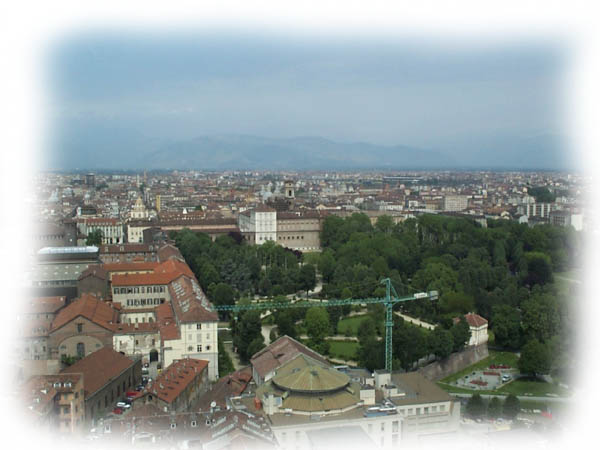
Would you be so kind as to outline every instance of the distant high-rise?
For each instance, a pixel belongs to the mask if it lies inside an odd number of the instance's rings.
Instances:
[[[88,173],[85,177],[85,184],[90,187],[95,186],[95,175],[92,173]]]

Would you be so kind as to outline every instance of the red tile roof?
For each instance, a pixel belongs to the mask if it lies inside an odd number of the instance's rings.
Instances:
[[[471,327],[473,327],[477,328],[488,324],[488,322],[486,319],[475,313],[469,313],[465,315],[465,318],[468,323]]]
[[[223,408],[227,408],[227,400],[229,397],[241,395],[246,389],[252,378],[252,366],[248,366],[237,371],[220,378],[211,388],[211,389],[201,396],[198,401],[198,406],[200,410],[209,410],[210,405],[213,401],[217,403],[217,405]]]
[[[52,332],[60,328],[74,319],[81,316],[86,318],[96,324],[112,331],[113,325],[117,323],[119,315],[118,311],[112,307],[112,305],[103,301],[99,300],[92,294],[84,294],[79,298],[60,311],[52,323]]]
[[[218,321],[218,314],[213,309],[212,305],[195,279],[183,276],[172,283],[168,287],[174,312],[179,322],[187,323],[194,322],[211,322]]]
[[[180,332],[179,328],[176,323],[174,315],[171,304],[166,302],[160,305],[156,308],[157,323],[158,323],[161,339],[162,341],[169,340],[175,340],[180,338]]]
[[[202,372],[208,367],[208,361],[196,359],[186,358],[187,359],[176,360],[161,372],[161,374],[145,389],[149,392],[151,392],[159,398],[169,404],[173,402],[189,385],[197,376],[201,376]]]
[[[288,336],[282,336],[265,348],[252,356],[251,361],[252,366],[263,379],[269,373],[293,358],[300,352],[325,364],[329,365],[328,361],[322,356],[299,342]]]
[[[61,371],[61,374],[72,373],[82,373],[84,377],[84,384],[85,398],[88,398],[103,387],[109,382],[134,365],[134,361],[110,348],[104,347],[80,360],[71,366]]]
[[[147,271],[152,271],[160,264],[157,262],[132,262],[130,263],[107,263],[103,265],[104,269],[108,272],[114,273],[117,272]]]

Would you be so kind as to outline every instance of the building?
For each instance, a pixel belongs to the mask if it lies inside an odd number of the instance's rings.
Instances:
[[[125,397],[126,392],[135,388],[141,381],[141,359],[132,359],[119,353],[110,348],[105,347],[94,352],[61,371],[61,375],[70,374],[83,374],[85,421],[92,421],[113,409],[116,402]]]
[[[283,341],[278,340],[252,357],[253,372],[263,374],[254,395],[244,394],[230,399],[231,409],[247,411],[252,414],[262,414],[268,421],[280,447],[285,449],[314,448],[321,437],[347,426],[350,436],[376,447],[394,447],[402,441],[409,441],[431,435],[454,433],[459,429],[460,403],[456,402],[444,391],[418,373],[391,373],[384,371],[377,371],[373,374],[363,369],[334,368],[317,353],[318,359],[300,351],[290,351],[297,345],[286,337]],[[340,438],[340,445],[353,444]]]
[[[239,213],[238,222],[239,229],[242,234],[250,243],[260,245],[268,241],[277,242],[277,212],[275,209],[263,204],[253,209]]]
[[[156,244],[132,243],[124,243],[126,244],[101,245],[99,248],[99,259],[104,263],[121,263],[137,261],[144,261],[148,262],[157,261],[157,253],[160,246]]]
[[[488,322],[486,319],[475,313],[469,313],[464,316],[468,324],[470,329],[471,335],[470,339],[468,343],[469,346],[474,346],[482,344],[488,342]]]
[[[255,354],[251,357],[252,377],[257,385],[261,385],[274,376],[276,369],[299,354],[303,354],[327,365],[327,359],[296,340],[286,335],[282,336],[260,351]]]
[[[17,358],[28,360],[46,360],[50,358],[49,332],[53,321],[58,311],[65,306],[66,297],[46,297],[33,299],[17,316],[18,330],[20,334],[20,340],[16,347]]]
[[[119,312],[112,305],[100,300],[91,294],[85,294],[58,312],[49,333],[49,343],[50,355],[52,359],[61,359],[65,357],[77,357],[82,358],[104,347],[112,349],[114,329],[119,320]]]
[[[170,301],[157,308],[157,314],[161,335],[161,360],[165,366],[176,360],[188,358],[208,360],[208,376],[211,381],[218,379],[218,315],[195,279],[187,276],[182,276],[168,286]]]
[[[134,410],[143,405],[154,405],[160,410],[167,412],[188,412],[199,397],[207,391],[210,385],[208,377],[208,361],[187,358],[180,360],[175,360],[161,372],[157,378],[147,385],[142,395],[134,400],[133,405]]]
[[[38,251],[36,260],[29,275],[31,297],[43,297],[64,296],[68,302],[77,296],[77,288],[79,277],[90,265],[99,263],[99,248],[94,246],[84,247],[45,247]]]
[[[21,389],[21,397],[27,406],[28,415],[31,419],[31,423],[37,431],[47,431],[53,433],[67,434],[83,432],[85,419],[83,374],[61,374],[55,375],[34,376],[25,383]]]
[[[321,215],[316,211],[292,211],[288,212],[277,212],[276,218],[277,232],[277,243],[281,246],[304,252],[307,251],[317,251],[321,249],[320,235],[322,224]]]
[[[571,226],[577,231],[581,231],[583,228],[583,214],[574,214],[569,211],[565,210],[555,210],[550,212],[548,216],[550,224],[557,226]]]
[[[443,211],[462,211],[468,208],[468,203],[469,197],[462,195],[445,195],[443,201]]]
[[[119,220],[114,218],[96,217],[79,217],[74,219],[77,225],[78,230],[82,235],[87,237],[89,234],[95,231],[100,230],[102,234],[102,244],[117,244],[125,242],[125,236],[123,223]]]
[[[144,204],[143,200],[139,197],[138,197],[135,204],[132,209],[130,215],[131,219],[136,220],[147,220],[149,216],[149,213]],[[128,241],[131,242],[133,241]]]

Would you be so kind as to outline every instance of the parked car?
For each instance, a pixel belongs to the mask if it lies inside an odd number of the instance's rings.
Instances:
[[[120,402],[117,402],[116,406],[120,408],[124,408],[126,404],[126,403],[122,401],[118,401]]]
[[[123,413],[123,409],[118,407],[117,407],[115,408],[114,408],[112,412],[115,414],[119,414],[119,415]]]
[[[138,385],[136,388],[136,392],[140,392],[143,391],[144,387],[144,385],[142,384]]]

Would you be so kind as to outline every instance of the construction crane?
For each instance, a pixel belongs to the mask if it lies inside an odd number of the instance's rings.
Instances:
[[[386,311],[385,332],[385,370],[392,372],[392,342],[393,320],[393,306],[398,303],[425,298],[433,301],[438,298],[438,291],[419,292],[409,296],[399,297],[389,278],[384,278],[380,283],[386,285],[386,296],[382,298],[342,299],[333,299],[320,301],[318,306],[329,307],[357,304],[384,304]],[[271,310],[287,308],[305,308],[315,306],[309,302],[262,302],[240,305],[225,305],[215,306],[216,311],[226,311],[233,312],[237,315],[238,311],[255,310]]]

